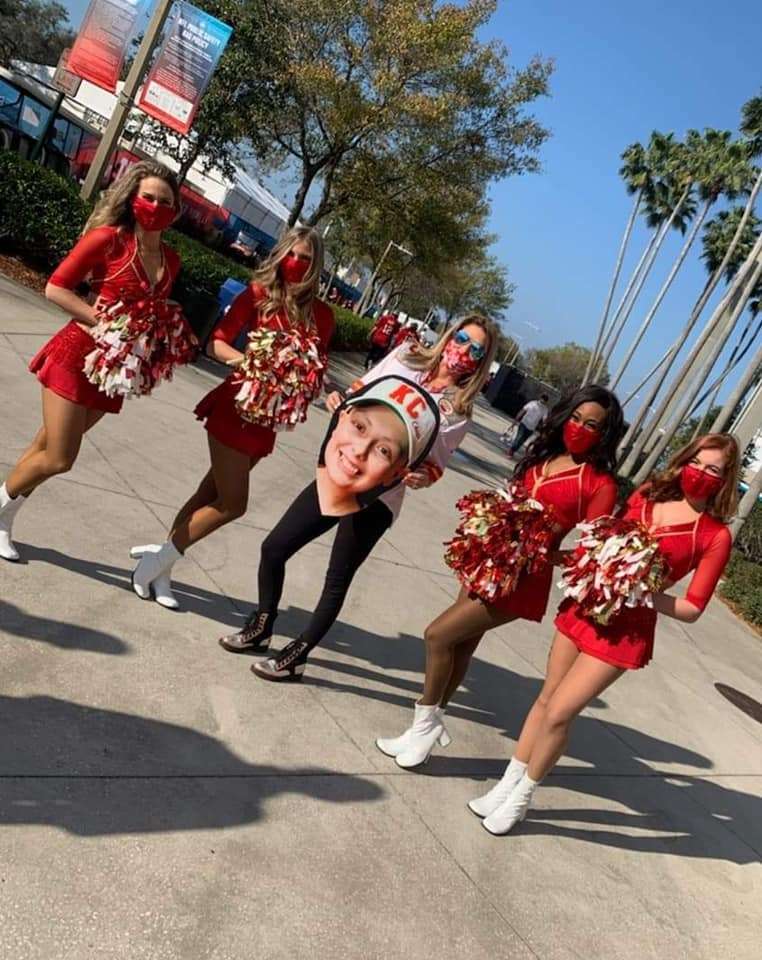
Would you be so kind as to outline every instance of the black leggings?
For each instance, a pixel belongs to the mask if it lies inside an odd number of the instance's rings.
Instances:
[[[338,524],[337,530],[320,599],[307,627],[300,636],[308,642],[310,650],[319,643],[336,620],[354,576],[375,545],[392,523],[394,517],[388,507],[379,500],[356,513],[341,518],[321,515],[316,484],[314,480],[295,500],[262,544],[258,575],[259,611],[277,614],[283,588],[287,561],[304,546]]]

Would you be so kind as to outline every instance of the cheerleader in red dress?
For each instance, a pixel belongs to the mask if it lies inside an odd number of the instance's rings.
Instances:
[[[228,378],[204,397],[196,407],[196,416],[206,423],[211,464],[196,491],[181,509],[172,524],[167,542],[132,548],[132,556],[140,558],[133,575],[133,589],[143,599],[155,598],[163,607],[174,609],[180,606],[171,589],[171,567],[186,549],[220,527],[242,516],[247,510],[250,470],[263,458],[272,453],[276,436],[274,430],[245,421],[237,411],[235,398],[241,386],[234,381],[234,370]],[[234,345],[242,332],[264,327],[275,330],[308,329],[317,333],[324,363],[334,327],[334,312],[317,295],[323,260],[322,237],[310,228],[296,227],[286,233],[254,276],[254,280],[236,299],[210,339],[207,349],[210,356],[232,367],[239,366],[244,356]]]
[[[654,595],[654,610],[647,607],[623,608],[605,627],[586,618],[575,601],[563,600],[555,621],[557,630],[549,656],[545,682],[524,723],[514,756],[501,779],[488,793],[468,803],[471,811],[483,819],[483,826],[493,834],[505,834],[526,816],[536,786],[550,772],[564,751],[572,721],[594,699],[627,670],[643,668],[652,657],[658,613],[689,623],[698,619],[712,595],[731,553],[731,535],[724,521],[735,512],[739,454],[735,439],[727,434],[704,435],[678,452],[664,470],[629,498],[623,517],[639,521],[650,530],[669,568],[667,588],[693,572],[684,598],[661,592]]]
[[[556,548],[577,523],[611,513],[616,501],[617,488],[613,473],[617,447],[623,428],[623,414],[617,398],[605,388],[593,385],[580,389],[555,404],[514,473],[514,481],[519,482],[533,498],[553,508],[556,531]],[[380,751],[394,758],[400,767],[415,767],[426,761],[436,742],[450,742],[443,721],[443,709],[465,676],[470,660],[485,631],[518,619],[543,620],[553,580],[553,565],[549,562],[539,573],[523,575],[511,595],[490,604],[462,589],[457,600],[425,630],[426,668],[423,696],[415,705],[414,723],[399,737],[375,741]],[[556,550],[552,559],[560,558]]]
[[[75,462],[84,436],[106,413],[119,413],[123,398],[108,396],[86,378],[84,371],[85,358],[96,346],[89,331],[97,322],[96,311],[110,304],[135,302],[150,296],[167,298],[181,265],[177,254],[162,242],[162,231],[172,223],[180,210],[179,189],[173,175],[159,163],[148,161],[135,164],[105,193],[87,223],[82,237],[49,279],[44,295],[71,315],[71,321],[40,349],[29,365],[42,385],[43,424],[0,488],[0,557],[13,561],[20,559],[11,539],[13,519],[29,494],[48,478],[69,471]],[[86,279],[94,296],[90,303],[75,291]]]

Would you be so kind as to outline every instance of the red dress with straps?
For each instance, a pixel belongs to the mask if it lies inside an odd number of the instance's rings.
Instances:
[[[584,463],[548,476],[546,462],[529,468],[519,482],[537,500],[553,509],[559,531],[555,545],[556,548],[573,527],[583,520],[590,520],[611,513],[616,503],[617,487],[613,475],[597,472],[591,464]],[[540,622],[545,615],[553,581],[553,565],[549,563],[541,571],[530,576],[525,575],[520,578],[515,590],[492,605],[503,614],[510,614],[520,618]]]
[[[658,527],[653,524],[653,503],[637,491],[628,501],[623,517],[641,521],[658,540],[661,551],[670,567],[667,588],[694,570],[685,598],[699,610],[703,610],[711,597],[730,555],[732,540],[727,526],[704,512],[695,521]],[[577,603],[566,599],[560,606],[555,622],[557,629],[575,643],[579,650],[615,666],[625,669],[639,669],[652,659],[657,612],[649,607],[625,608],[607,627],[597,624],[581,615]]]
[[[276,435],[273,430],[248,422],[239,416],[235,403],[238,386],[233,379],[234,371],[225,380],[201,399],[194,410],[197,418],[205,421],[206,430],[220,442],[253,458],[261,458],[270,454],[274,448]],[[289,323],[285,310],[265,320],[260,319],[258,306],[266,296],[266,290],[258,284],[250,284],[233,302],[225,316],[212,335],[212,340],[219,340],[232,345],[245,327],[250,330],[263,326],[274,330],[288,329]],[[333,311],[322,300],[314,299],[313,313],[324,361],[335,324]]]
[[[112,226],[102,226],[87,232],[55,270],[48,282],[72,291],[87,278],[94,294],[109,303],[138,301],[150,294],[164,298],[168,297],[180,268],[180,259],[174,250],[162,244],[164,268],[160,279],[153,288],[139,256],[135,233]],[[63,398],[91,409],[118,414],[123,404],[123,397],[110,398],[87,379],[83,371],[85,358],[95,347],[93,336],[73,319],[40,349],[30,363],[29,368],[44,386]]]

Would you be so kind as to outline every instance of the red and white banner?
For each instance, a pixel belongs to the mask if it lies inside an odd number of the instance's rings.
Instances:
[[[202,97],[232,32],[231,27],[185,1],[174,4],[162,46],[144,83],[138,105],[145,112],[181,134],[188,134]]]
[[[73,46],[66,66],[69,71],[111,92],[116,92],[116,84],[120,76],[129,43],[146,0],[91,0],[79,32]]]

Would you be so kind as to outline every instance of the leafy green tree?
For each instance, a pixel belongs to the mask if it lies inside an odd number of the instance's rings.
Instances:
[[[457,186],[484,185],[493,178],[535,170],[538,166],[536,153],[548,133],[524,108],[546,92],[551,66],[538,58],[521,71],[508,66],[506,52],[500,44],[480,42],[477,34],[495,12],[495,0],[471,0],[459,5],[428,0],[404,0],[372,4],[359,0],[300,0],[299,4],[282,5],[273,18],[285,45],[278,49],[277,71],[268,69],[268,96],[251,105],[250,125],[260,135],[254,151],[260,164],[270,170],[287,170],[295,174],[297,186],[290,219],[292,223],[303,214],[312,187],[320,192],[308,219],[318,223],[366,188],[385,189],[391,194],[405,189],[411,171],[431,170]]]
[[[589,359],[590,349],[572,341],[561,346],[545,348],[532,348],[526,352],[526,367],[530,374],[556,387],[559,391],[564,392],[571,390],[581,382]],[[610,377],[605,369],[595,382],[605,385]]]
[[[7,64],[13,59],[48,65],[55,65],[64,49],[73,43],[75,35],[70,27],[67,9],[63,4],[49,0],[0,0],[0,63]]]

